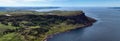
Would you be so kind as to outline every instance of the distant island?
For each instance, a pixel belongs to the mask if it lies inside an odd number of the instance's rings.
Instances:
[[[85,16],[85,13],[82,11],[65,11],[55,10],[53,11],[44,12],[28,11],[24,11],[8,12],[0,12],[0,41],[47,41],[47,38],[49,38],[53,35],[59,33],[69,31],[74,29],[83,28],[81,27],[91,26],[96,20],[92,18]]]

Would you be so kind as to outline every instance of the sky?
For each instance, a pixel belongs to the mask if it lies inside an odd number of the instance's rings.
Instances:
[[[30,7],[28,6],[36,7],[36,6],[40,7],[53,6],[67,7],[120,7],[120,0],[0,0],[0,6],[9,6],[13,7],[16,6],[14,7],[19,6],[17,7],[23,6],[28,7],[26,6]]]

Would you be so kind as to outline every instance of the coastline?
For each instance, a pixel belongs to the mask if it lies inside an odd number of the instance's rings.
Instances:
[[[39,15],[38,12],[34,14],[28,13],[27,15],[25,12],[21,14],[19,14],[21,12],[16,12],[17,14],[10,14],[14,12],[12,12],[9,14],[0,15],[1,24],[13,26],[18,27],[20,28],[12,29],[12,30],[10,29],[3,32],[6,34],[7,34],[15,32],[19,33],[21,36],[25,38],[26,39],[20,39],[24,41],[24,40],[27,41],[48,41],[49,38],[53,38],[51,37],[53,36],[60,33],[67,32],[73,30],[80,29],[78,28],[83,28],[89,26],[90,26],[94,23],[93,22],[97,21],[95,19],[88,17],[87,17],[83,11],[59,11],[55,10],[57,11],[43,12],[39,12]]]
[[[93,25],[93,22],[94,24],[97,20],[94,19],[86,16],[88,18],[92,20],[91,22],[85,25],[80,26],[76,27],[73,27],[73,29],[67,29],[66,31],[54,33],[50,35],[46,35],[48,36],[44,38],[45,39],[41,41],[48,41],[48,39],[53,38],[53,36],[58,34],[70,31],[83,28],[88,27]]]

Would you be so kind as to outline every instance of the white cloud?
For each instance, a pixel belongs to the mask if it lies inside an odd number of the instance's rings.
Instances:
[[[11,0],[0,0],[0,3],[13,3],[17,1]]]
[[[17,1],[12,0],[0,0],[0,6],[12,6],[18,3],[15,2]]]
[[[17,3],[30,2],[43,2],[54,1],[52,0],[0,0],[0,4],[13,4]]]
[[[67,0],[0,0],[0,6],[14,6],[27,5],[36,4],[35,2],[38,2],[37,5],[38,3],[41,4],[48,4],[52,3],[56,1],[69,1]]]
[[[8,3],[6,2],[10,3],[19,2],[17,3],[22,2],[47,2],[58,1],[68,1],[66,0],[0,0],[0,4],[1,2],[4,3]]]
[[[48,0],[46,0],[19,0],[22,2],[44,2]]]
[[[66,0],[20,0],[23,2],[49,2],[60,1],[68,1]]]

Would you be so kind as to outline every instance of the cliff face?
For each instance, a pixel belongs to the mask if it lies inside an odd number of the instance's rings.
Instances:
[[[88,17],[86,17],[84,13],[80,13],[82,14],[78,14],[66,15],[67,16],[63,15],[53,15],[55,14],[51,15],[52,14],[44,15],[40,15],[30,14],[16,15],[8,15],[10,14],[6,15],[0,15],[0,23],[5,25],[9,25],[17,27],[18,27],[20,28],[12,29],[13,30],[9,29],[6,30],[2,33],[5,34],[13,33],[14,32],[19,33],[19,34],[24,36],[26,40],[31,41],[35,40],[39,37],[42,37],[40,35],[48,33],[49,31],[53,31],[50,29],[53,29],[54,32],[53,26],[54,28],[54,26],[58,27],[55,25],[59,25],[59,28],[58,26],[59,29],[55,29],[59,31],[56,32],[59,32],[64,28],[64,26],[67,26],[69,27],[69,24],[72,24],[73,26],[71,29],[74,28],[75,28],[74,25],[79,24],[86,25],[90,25],[94,22],[97,21]],[[62,23],[67,23],[63,26],[63,25],[60,25]],[[70,29],[66,29],[66,28],[62,31],[70,30]],[[29,38],[29,36],[32,36],[36,38]],[[60,31],[59,30],[60,29]]]

